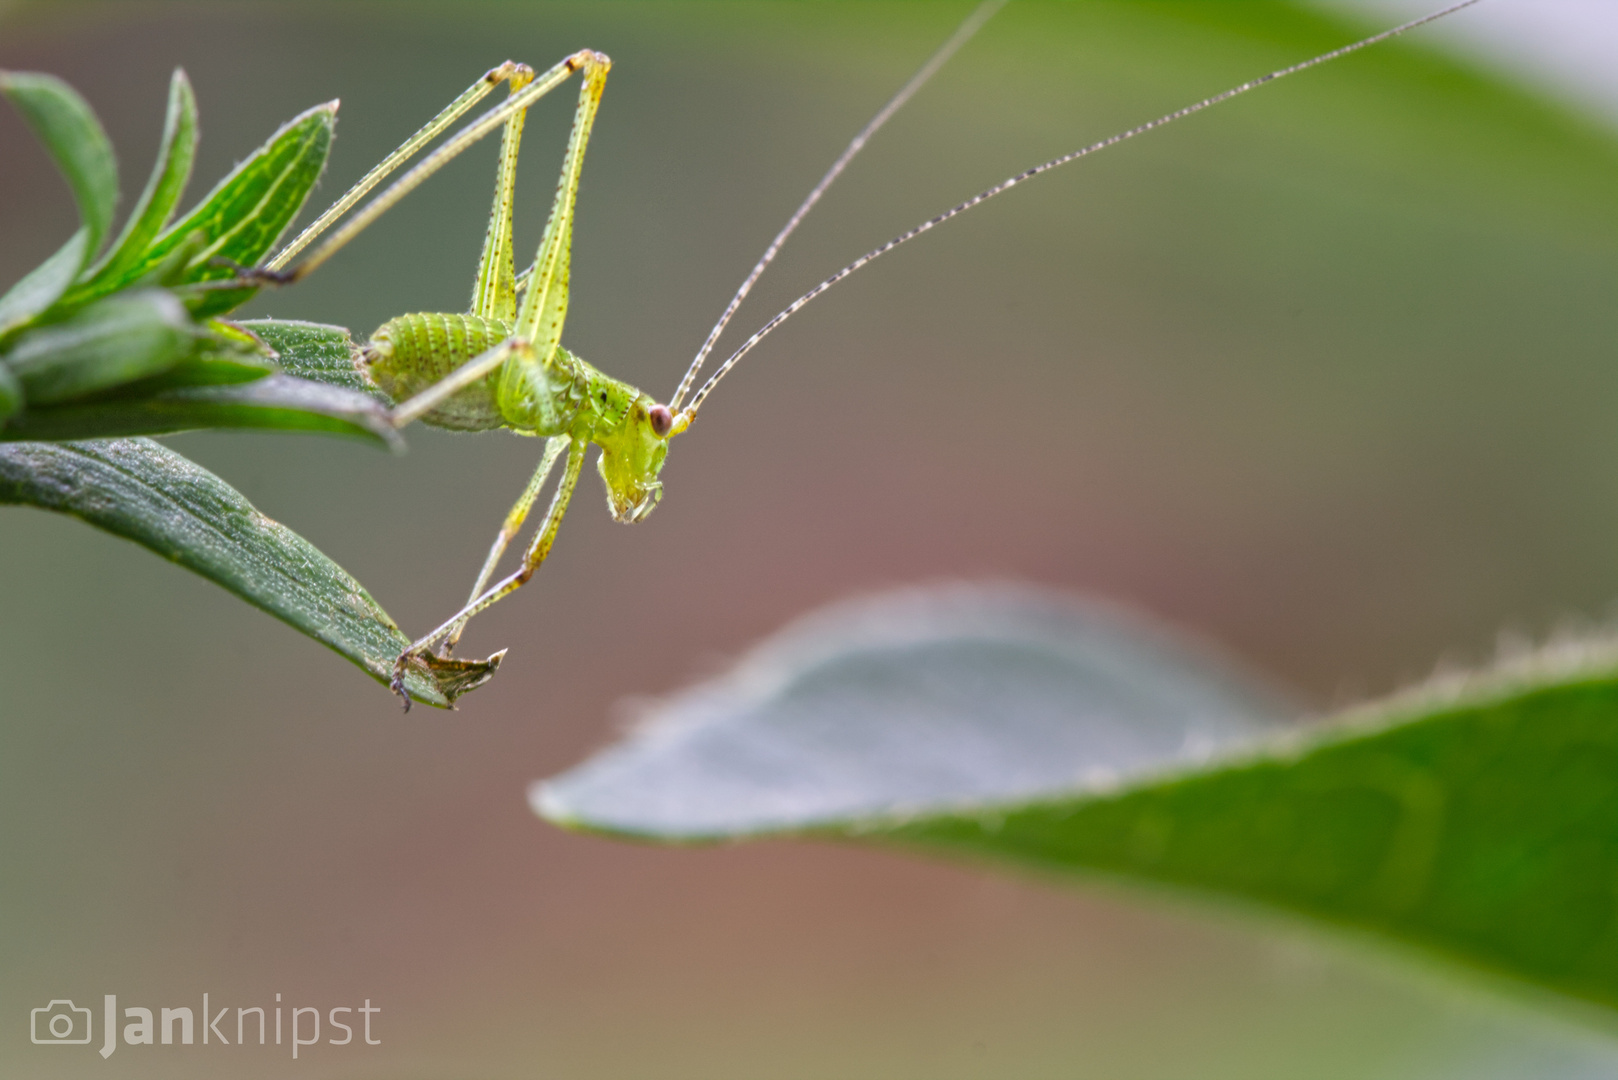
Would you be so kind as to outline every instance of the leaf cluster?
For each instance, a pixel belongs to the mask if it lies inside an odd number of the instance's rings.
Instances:
[[[240,285],[236,268],[261,261],[299,211],[325,166],[335,123],[335,102],[317,106],[290,120],[210,191],[192,210],[174,219],[194,162],[199,125],[194,94],[182,70],[171,81],[163,137],[151,175],[118,235],[111,234],[120,185],[114,151],[98,119],[81,96],[54,75],[0,71],[0,90],[39,137],[72,189],[82,224],[63,246],[0,297],[0,441],[60,440],[162,433],[206,427],[245,427],[325,431],[389,443],[396,439],[374,400],[352,391],[309,383],[279,373],[276,352],[257,336],[219,318],[253,296],[254,287]]]
[[[177,221],[175,212],[191,172],[198,136],[196,103],[188,79],[179,69],[172,78],[162,142],[147,185],[116,237],[111,234],[120,183],[112,146],[87,102],[62,80],[46,74],[0,72],[0,92],[18,109],[50,153],[73,191],[82,224],[61,248],[0,297],[0,505],[27,505],[67,514],[135,542],[207,578],[341,654],[383,683],[410,640],[352,576],[294,532],[264,516],[226,482],[145,436],[203,428],[253,428],[351,435],[396,448],[400,443],[381,400],[354,373],[347,330],[294,322],[231,323],[221,318],[255,293],[238,271],[263,259],[300,210],[325,165],[334,130],[336,102],[313,107],[286,123]],[[405,680],[412,698],[442,707],[488,679],[500,662],[497,655],[485,661],[433,660]]]

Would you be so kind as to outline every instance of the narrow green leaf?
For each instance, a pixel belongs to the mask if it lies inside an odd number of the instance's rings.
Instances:
[[[94,257],[110,230],[118,195],[118,172],[112,147],[95,115],[83,98],[62,80],[48,74],[0,71],[0,93],[9,98],[51,153],[74,193],[83,225],[90,231],[84,258]]]
[[[135,434],[153,435],[208,428],[261,429],[314,432],[355,437],[395,450],[402,448],[402,440],[387,419],[383,406],[364,395],[283,375],[272,375],[234,384],[196,385],[162,389],[139,398],[120,394],[89,402],[76,402],[50,407],[29,407],[0,428],[0,441],[56,441],[124,436]]]
[[[379,682],[387,683],[395,658],[410,642],[358,582],[296,533],[260,514],[241,494],[201,467],[157,443],[142,438],[61,444],[22,443],[0,446],[0,504],[31,505],[76,516],[95,526],[134,541],[216,583],[346,657]],[[442,682],[415,670],[407,678],[407,689],[416,700],[444,707],[492,675],[501,656],[480,662],[457,662],[452,676]]]
[[[298,321],[265,319],[244,321],[237,324],[255,335],[275,352],[278,364],[284,373],[369,395],[379,402],[386,403],[386,398],[368,384],[360,374],[353,361],[354,346],[349,331],[343,327]]]
[[[4,339],[9,333],[25,325],[44,312],[61,297],[73,280],[85,260],[89,239],[89,230],[81,227],[58,251],[16,283],[0,300],[0,340]]]
[[[563,825],[671,841],[803,833],[899,843],[1081,877],[1100,874],[1253,901],[1362,931],[1580,999],[1618,1008],[1618,937],[1612,933],[1618,878],[1618,641],[1572,646],[1317,726],[1269,733],[1229,712],[1243,701],[1198,661],[1184,666],[1170,653],[1142,654],[1139,631],[1077,608],[1063,621],[1040,599],[949,593],[842,609],[762,647],[728,678],[662,703],[639,734],[531,792],[536,811]]]
[[[183,70],[177,67],[172,76],[163,135],[152,174],[123,231],[99,266],[92,271],[91,284],[109,280],[116,286],[127,283],[126,272],[142,260],[152,242],[168,223],[190,177],[197,144],[197,109],[193,91]]]
[[[30,407],[51,405],[156,375],[175,366],[193,352],[197,339],[185,307],[167,291],[152,289],[109,297],[83,309],[64,321],[24,331],[0,357],[22,385]]]
[[[295,217],[324,168],[335,125],[336,101],[310,109],[286,124],[217,186],[195,210],[163,233],[131,274],[136,277],[195,232],[206,239],[189,263],[183,282],[198,282],[228,279],[233,272],[212,262],[220,258],[250,267],[264,256]],[[199,317],[231,310],[252,295],[252,289],[206,293],[192,308]]]
[[[220,255],[250,265],[267,252],[295,215],[324,168],[335,124],[337,104],[332,102],[309,109],[282,126],[264,144],[220,181],[195,209],[163,233],[147,255],[152,261],[195,230],[208,237],[208,246],[194,256],[192,281],[229,277],[229,272],[208,265],[210,259]]]

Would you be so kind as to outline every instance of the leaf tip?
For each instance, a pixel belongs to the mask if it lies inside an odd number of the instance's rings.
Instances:
[[[581,825],[580,819],[571,809],[555,785],[546,780],[533,781],[528,787],[527,793],[528,802],[532,811],[541,819],[563,828],[578,829]]]

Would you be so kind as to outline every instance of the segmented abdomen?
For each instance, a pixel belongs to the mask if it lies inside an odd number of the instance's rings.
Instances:
[[[385,322],[358,351],[356,361],[360,372],[398,404],[444,378],[466,362],[509,338],[512,327],[498,321],[465,314],[416,313],[400,316]],[[438,408],[424,415],[424,422],[444,428],[473,431],[497,428],[505,425],[496,399],[499,371],[462,390]]]

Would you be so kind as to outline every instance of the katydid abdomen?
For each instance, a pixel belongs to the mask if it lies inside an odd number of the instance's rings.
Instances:
[[[395,402],[406,400],[444,379],[467,361],[495,346],[510,336],[513,328],[503,322],[465,314],[414,313],[396,317],[383,324],[358,351],[357,366],[366,378]],[[422,418],[428,423],[451,430],[480,431],[507,426],[497,404],[498,371],[460,392]],[[560,431],[535,432],[550,435]]]

